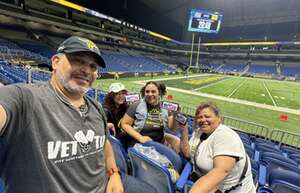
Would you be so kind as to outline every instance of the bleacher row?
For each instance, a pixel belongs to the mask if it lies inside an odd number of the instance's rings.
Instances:
[[[293,193],[300,192],[300,150],[294,147],[280,145],[270,140],[261,138],[242,132],[238,132],[244,144],[246,151],[251,159],[252,171],[253,176],[258,185],[258,192],[263,193]],[[145,145],[155,146],[159,152],[169,158],[173,165],[180,174],[180,178],[175,182],[172,181],[172,175],[168,169],[132,148],[129,148],[127,152],[118,140],[111,136],[111,141],[114,147],[115,156],[119,167],[124,172],[147,182],[157,188],[158,192],[166,192],[170,193],[177,192],[187,192],[188,187],[193,184],[187,180],[188,175],[191,171],[191,164],[181,159],[179,155],[162,145],[153,142]],[[1,81],[6,80],[8,83],[27,82],[29,72],[23,68],[12,65],[1,59],[0,64],[0,75]],[[48,80],[50,78],[49,74],[34,71],[31,75],[32,82]],[[91,89],[87,94],[102,103],[105,96],[105,93]],[[189,117],[189,133],[191,136],[193,120]]]
[[[103,50],[103,57],[107,65],[106,69],[101,69],[102,72],[162,72],[166,71],[171,72],[176,71],[176,68],[174,68],[162,63],[158,60],[149,57],[128,55],[129,54]],[[2,54],[8,55],[14,57],[22,57],[36,60],[41,63],[45,63],[50,65],[50,59],[53,54],[55,54],[55,51],[47,45],[35,42],[27,41],[23,40],[19,40],[15,43],[11,41],[3,39],[0,39],[0,55]]]
[[[159,60],[149,56],[148,57],[140,55],[137,53],[133,55],[134,51],[127,50],[127,52],[119,52],[107,50],[103,50],[103,58],[107,64],[107,68],[100,70],[103,72],[165,72],[163,71],[173,72],[177,69],[169,65],[164,64]],[[41,63],[45,63],[50,65],[50,58],[55,52],[53,49],[43,43],[26,40],[15,40],[14,42],[4,39],[0,39],[0,55],[2,54],[9,55],[13,57],[22,57],[35,60]],[[252,64],[249,66],[246,64],[212,64],[204,63],[203,66],[209,68],[213,69],[215,71],[223,73],[246,73],[251,75],[256,74],[274,75],[287,76],[300,76],[300,67],[285,66],[277,67],[274,65],[262,65]],[[276,68],[280,68],[279,70]]]
[[[280,75],[278,72],[275,65],[262,65],[252,64],[248,67],[247,64],[223,64],[225,65],[219,64],[203,64],[203,66],[210,68],[218,72],[227,73],[231,72],[238,73],[256,74],[275,75],[287,76],[291,76],[295,77],[296,76],[300,76],[300,67],[292,67],[288,66],[280,67]]]

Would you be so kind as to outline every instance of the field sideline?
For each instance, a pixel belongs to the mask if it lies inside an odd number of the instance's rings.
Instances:
[[[237,118],[253,122],[264,125],[269,128],[282,129],[293,133],[300,134],[300,132],[297,126],[300,120],[299,110],[300,106],[300,84],[292,82],[247,78],[228,76],[221,76],[201,74],[202,75],[190,76],[188,80],[184,77],[176,75],[168,76],[159,76],[154,79],[164,82],[169,87],[174,87],[172,88],[168,88],[168,94],[173,95],[174,101],[178,102],[184,106],[187,106],[195,108],[199,103],[207,101],[214,101],[220,108],[223,115]],[[140,81],[147,81],[150,77],[140,77],[138,78],[123,78],[118,82],[123,82],[131,92],[139,92],[142,83],[137,83]],[[107,91],[110,84],[118,81],[110,79],[105,79],[101,80],[98,80],[95,87],[101,90]],[[280,122],[279,118],[282,114],[287,115],[289,120]]]

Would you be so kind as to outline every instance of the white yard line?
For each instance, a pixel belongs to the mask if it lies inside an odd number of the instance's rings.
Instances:
[[[274,100],[274,99],[268,89],[265,83],[265,81],[263,81],[264,88],[265,88],[270,98],[271,99],[274,106],[277,107],[277,105],[275,101]]]
[[[281,112],[289,113],[293,114],[300,115],[300,110],[291,109],[283,107],[277,107],[270,105],[253,102],[249,101],[231,98],[209,94],[202,93],[191,91],[175,88],[171,87],[167,87],[168,90],[171,90],[179,92],[193,95],[198,96],[215,99],[229,102],[251,106],[253,106],[259,108],[271,110]],[[146,83],[143,81],[132,81],[135,83],[140,85],[144,85]]]
[[[244,84],[247,80],[248,79],[244,80],[241,84],[240,82],[240,86],[239,84],[238,87],[231,92],[233,93],[230,93],[227,97],[231,98],[230,97],[243,85],[244,85]]]
[[[206,88],[213,85],[218,84],[224,81],[234,79],[232,78],[223,78],[225,79],[209,84],[205,85],[201,87],[194,89],[192,90],[196,91],[201,89]]]

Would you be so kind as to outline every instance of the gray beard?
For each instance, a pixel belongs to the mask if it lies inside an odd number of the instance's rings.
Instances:
[[[69,80],[71,79],[64,77],[63,73],[57,72],[57,77],[58,81],[62,84],[63,88],[65,88],[69,93],[74,94],[84,95],[90,88],[87,88],[80,86],[70,84]]]

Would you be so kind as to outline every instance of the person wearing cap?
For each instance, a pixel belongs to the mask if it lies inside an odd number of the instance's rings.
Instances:
[[[109,88],[109,93],[105,96],[104,101],[104,108],[107,118],[108,124],[108,128],[114,136],[115,136],[119,139],[121,139],[124,134],[121,129],[120,126],[120,121],[124,115],[128,107],[125,98],[128,92],[124,85],[122,83],[116,82],[118,83],[112,83]]]
[[[5,184],[5,192],[16,193],[22,193],[26,192],[35,193],[56,193],[60,192],[77,193],[123,193],[123,187],[110,142],[107,138],[106,125],[106,117],[102,107],[97,101],[85,95],[97,77],[97,70],[99,66],[105,68],[105,63],[97,46],[90,40],[76,36],[72,36],[64,41],[59,47],[57,53],[51,59],[53,70],[51,80],[43,83],[27,84],[18,84],[0,87],[0,175]]]

